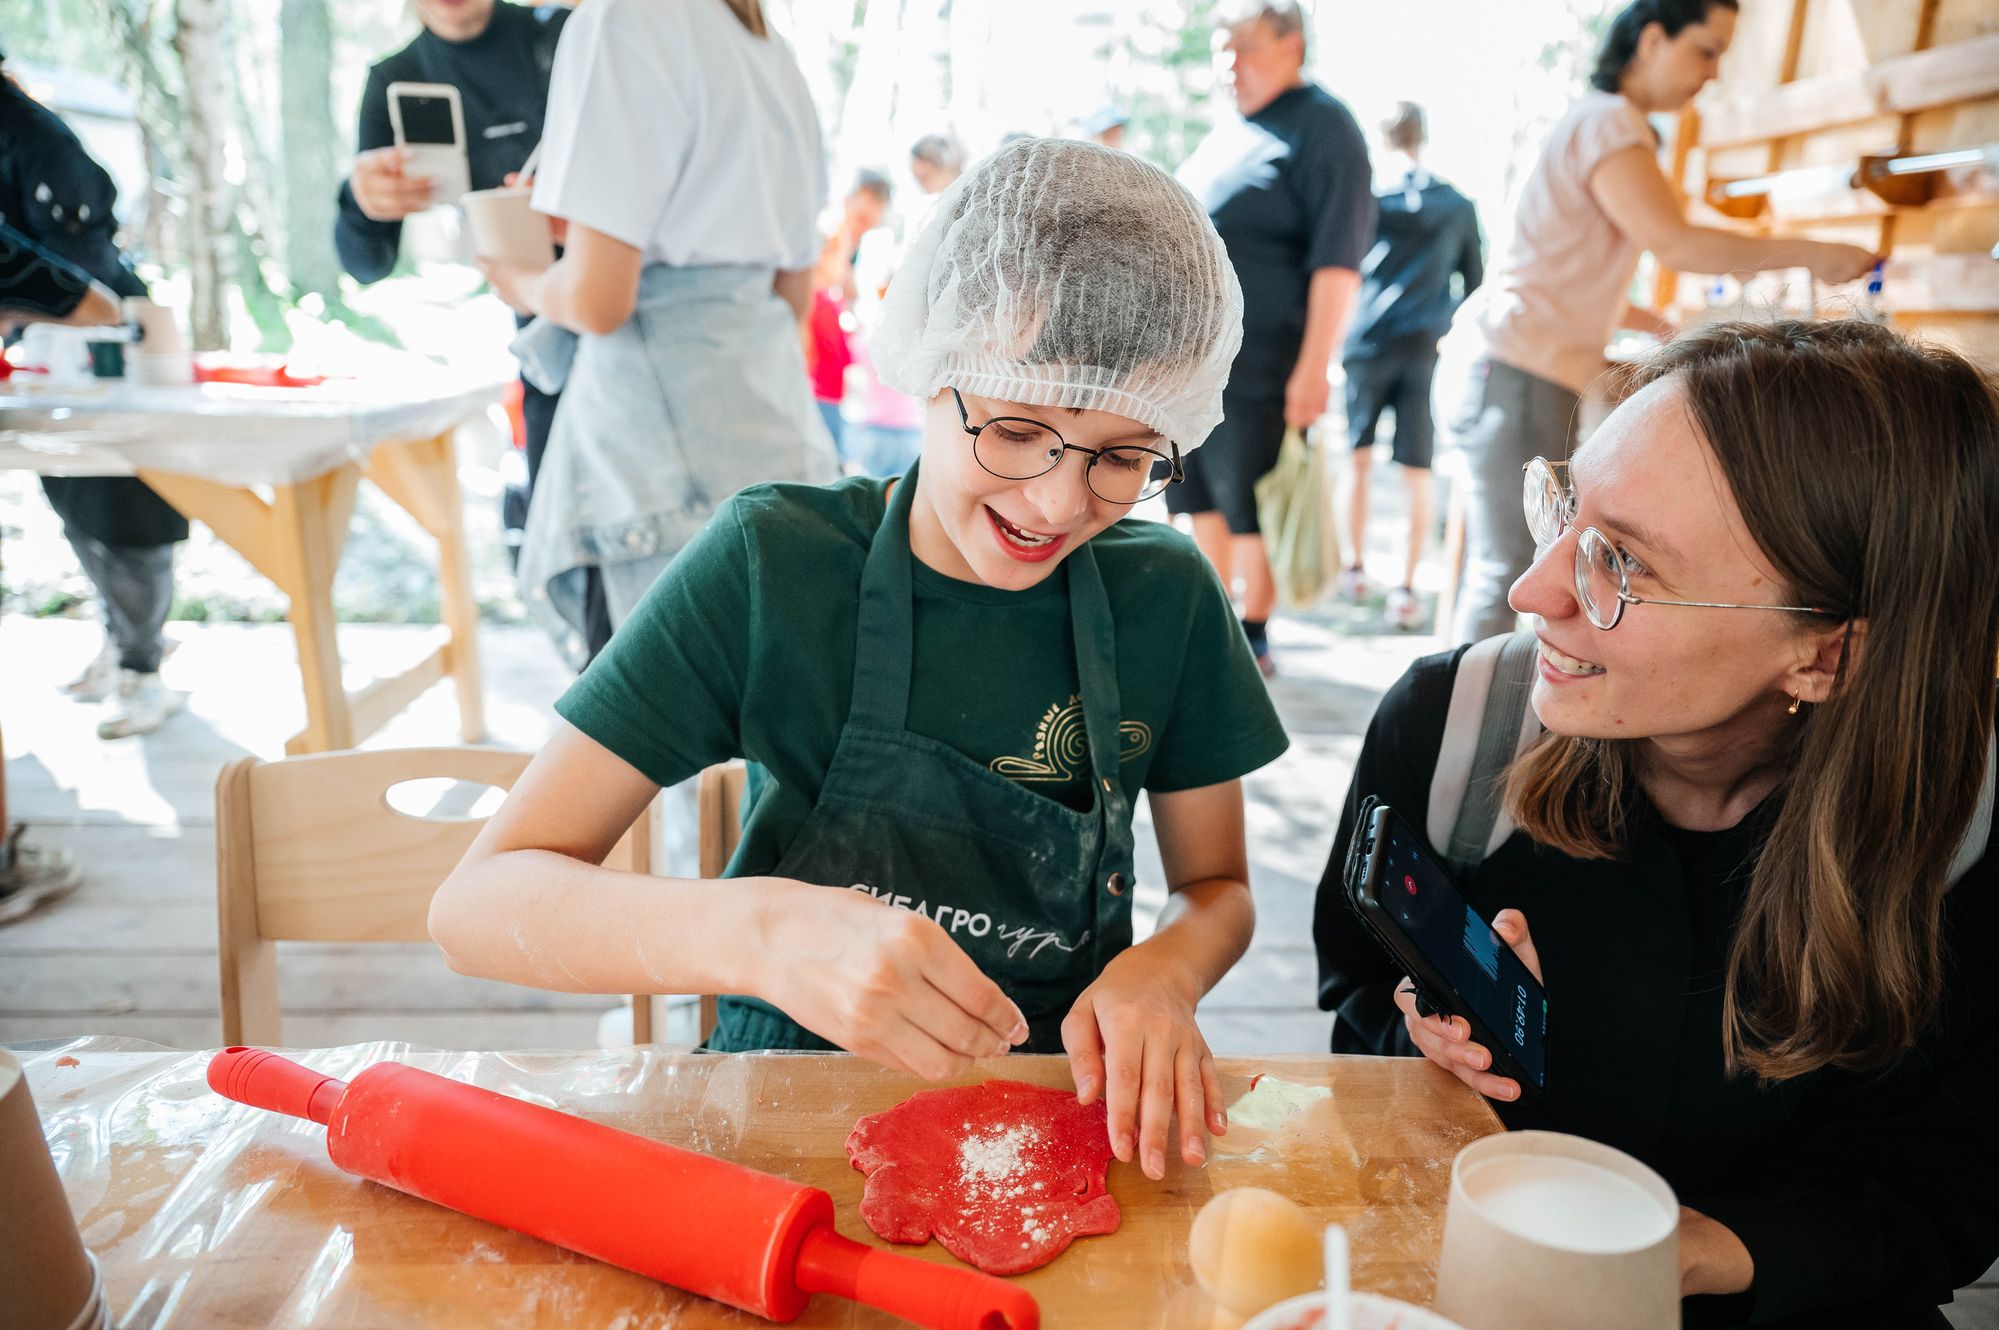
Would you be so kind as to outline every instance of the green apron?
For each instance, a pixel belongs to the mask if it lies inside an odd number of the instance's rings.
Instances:
[[[913,662],[913,595],[909,516],[918,476],[914,466],[893,491],[863,569],[850,711],[817,801],[771,876],[870,892],[885,904],[923,910],[1016,1002],[1030,1024],[1029,1052],[1061,1053],[1060,1025],[1077,997],[1132,940],[1132,808],[1119,775],[1119,696],[1115,669],[1113,621],[1093,551],[1085,543],[1064,562],[1089,756],[1093,808],[1083,813],[1003,777],[949,746],[906,730]],[[719,1024],[707,1047],[725,1052],[767,1049],[828,1050],[834,1047],[759,999],[727,995],[719,1000]]]

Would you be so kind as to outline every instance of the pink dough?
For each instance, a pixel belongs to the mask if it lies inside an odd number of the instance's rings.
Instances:
[[[977,1086],[919,1092],[891,1110],[861,1118],[845,1143],[849,1158],[867,1178],[860,1211],[870,1229],[888,1242],[922,1244],[934,1236],[950,1253],[986,1272],[1004,1277],[1036,1269],[1058,1256],[1075,1237],[1115,1232],[1121,1221],[1119,1208],[1105,1187],[1110,1150],[1104,1101],[1081,1107],[1073,1093],[1011,1081],[989,1081]]]

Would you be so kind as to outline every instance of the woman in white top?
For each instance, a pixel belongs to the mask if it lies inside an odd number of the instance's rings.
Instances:
[[[1657,140],[1646,116],[1682,110],[1712,77],[1735,32],[1737,0],[1636,0],[1617,15],[1598,56],[1589,91],[1555,126],[1516,205],[1512,232],[1479,291],[1462,307],[1456,323],[1479,343],[1483,398],[1470,404],[1479,428],[1466,441],[1470,464],[1466,566],[1455,626],[1456,641],[1473,641],[1509,631],[1515,626],[1507,590],[1532,562],[1535,548],[1519,512],[1522,467],[1534,456],[1567,457],[1580,396],[1605,367],[1604,346],[1619,325],[1668,337],[1673,329],[1655,315],[1629,306],[1626,296],[1642,250],[1670,268],[1703,274],[1804,267],[1828,284],[1854,280],[1868,273],[1877,257],[1857,246],[1742,234],[1690,224],[1657,160]]]
[[[583,570],[599,568],[610,628],[627,618],[656,576],[729,495],[754,482],[836,478],[832,443],[812,406],[798,331],[818,250],[814,221],[827,189],[817,115],[789,46],[767,29],[759,0],[595,0],[573,16],[558,46],[533,207],[569,223],[564,256],[542,274],[490,263],[488,275],[510,305],[541,317],[517,346],[529,375],[563,382],[564,394],[529,514],[518,572],[531,605],[581,629]]]

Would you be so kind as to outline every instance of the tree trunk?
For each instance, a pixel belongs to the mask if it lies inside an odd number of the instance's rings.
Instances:
[[[235,263],[234,189],[228,179],[226,155],[233,64],[228,55],[226,0],[176,0],[175,49],[181,65],[183,88],[182,114],[188,208],[187,235],[191,290],[190,326],[195,349],[222,349],[227,347]]]
[[[335,126],[330,94],[333,77],[333,36],[327,0],[282,0],[280,19],[281,45],[284,255],[294,300],[308,292],[337,297],[339,269],[333,243],[336,205]]]

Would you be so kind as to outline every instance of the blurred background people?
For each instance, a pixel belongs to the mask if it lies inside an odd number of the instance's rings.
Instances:
[[[661,570],[728,497],[748,484],[771,480],[825,481],[838,475],[834,450],[809,390],[801,343],[820,246],[814,223],[827,190],[817,114],[788,44],[769,29],[759,0],[693,0],[666,6],[639,0],[593,0],[570,19],[554,66],[534,208],[569,224],[565,254],[543,273],[490,262],[484,268],[504,299],[542,320],[517,340],[531,377],[545,388],[572,387],[556,415],[523,541],[518,575],[529,604],[577,630],[590,657],[609,639],[583,618],[579,573],[599,569],[609,629],[629,616]]]
[[[1095,112],[1081,124],[1081,136],[1109,148],[1122,150],[1129,116],[1116,106],[1107,106]]]
[[[815,271],[813,296],[807,324],[807,362],[815,403],[843,463],[849,462],[842,406],[848,390],[848,372],[854,363],[855,303],[859,291],[855,270],[863,239],[884,224],[892,198],[892,185],[883,173],[863,168],[842,201],[838,215],[831,220]]]
[[[1427,136],[1423,108],[1404,100],[1379,128],[1390,157],[1378,179],[1376,238],[1361,267],[1361,283],[1343,353],[1347,425],[1353,449],[1347,537],[1352,543],[1341,586],[1357,599],[1364,593],[1368,487],[1378,423],[1385,410],[1393,416],[1392,453],[1408,492],[1409,514],[1406,554],[1398,581],[1387,594],[1385,614],[1396,629],[1420,628],[1423,614],[1414,594],[1414,577],[1433,518],[1431,471],[1434,435],[1431,400],[1439,344],[1458,305],[1481,284],[1483,269],[1479,223],[1471,200],[1424,168],[1420,155]]]
[[[1479,351],[1464,437],[1468,463],[1466,559],[1452,636],[1464,643],[1511,631],[1517,618],[1507,602],[1509,588],[1534,560],[1534,544],[1518,512],[1522,468],[1535,455],[1564,460],[1572,449],[1580,398],[1605,366],[1605,344],[1620,325],[1665,338],[1674,331],[1662,318],[1629,304],[1628,293],[1641,251],[1651,251],[1667,268],[1694,273],[1722,273],[1803,267],[1828,284],[1852,281],[1868,273],[1877,257],[1858,246],[1734,233],[1689,223],[1657,159],[1658,142],[1647,116],[1681,110],[1715,74],[1736,30],[1737,0],[1636,0],[1617,14],[1599,50],[1588,91],[1555,126],[1517,202],[1510,236],[1497,247],[1488,280],[1456,320]]]
[[[954,136],[942,133],[930,133],[919,138],[910,148],[910,170],[922,191],[931,197],[940,194],[961,175],[967,160],[965,148]]]
[[[96,729],[102,739],[150,734],[183,707],[186,696],[165,687],[158,674],[168,646],[162,630],[172,603],[174,546],[188,537],[187,519],[134,477],[44,477],[43,490],[63,523],[64,534],[99,598],[107,634],[98,655],[63,690],[76,699],[106,703]],[[116,190],[110,175],[91,157],[70,127],[4,74],[4,53],[0,51],[0,218],[30,241],[84,273],[120,298],[147,297],[147,288],[128,265],[117,244]]]
[[[435,198],[429,179],[404,174],[402,151],[395,147],[387,90],[394,82],[445,83],[458,89],[462,102],[472,189],[498,188],[520,171],[542,135],[549,82],[559,38],[571,10],[557,3],[531,7],[498,0],[413,0],[411,7],[424,27],[410,43],[370,68],[359,108],[356,159],[350,176],[342,183],[335,229],[336,251],[345,270],[364,285],[386,278],[397,265],[404,219],[453,199]],[[521,380],[527,485],[510,485],[502,505],[509,542],[517,544],[556,408],[556,398]]]
[[[1305,429],[1325,415],[1330,391],[1328,371],[1359,282],[1358,270],[1374,236],[1375,208],[1367,144],[1348,107],[1303,77],[1306,43],[1303,15],[1292,0],[1238,6],[1217,34],[1218,63],[1242,120],[1217,127],[1183,166],[1179,176],[1205,205],[1225,243],[1244,297],[1243,341],[1224,395],[1225,418],[1206,445],[1186,459],[1186,483],[1167,489],[1169,510],[1191,515],[1195,539],[1229,587],[1240,577],[1242,623],[1266,676],[1275,671],[1265,629],[1277,599],[1257,517],[1254,485],[1275,463],[1287,427]]]

